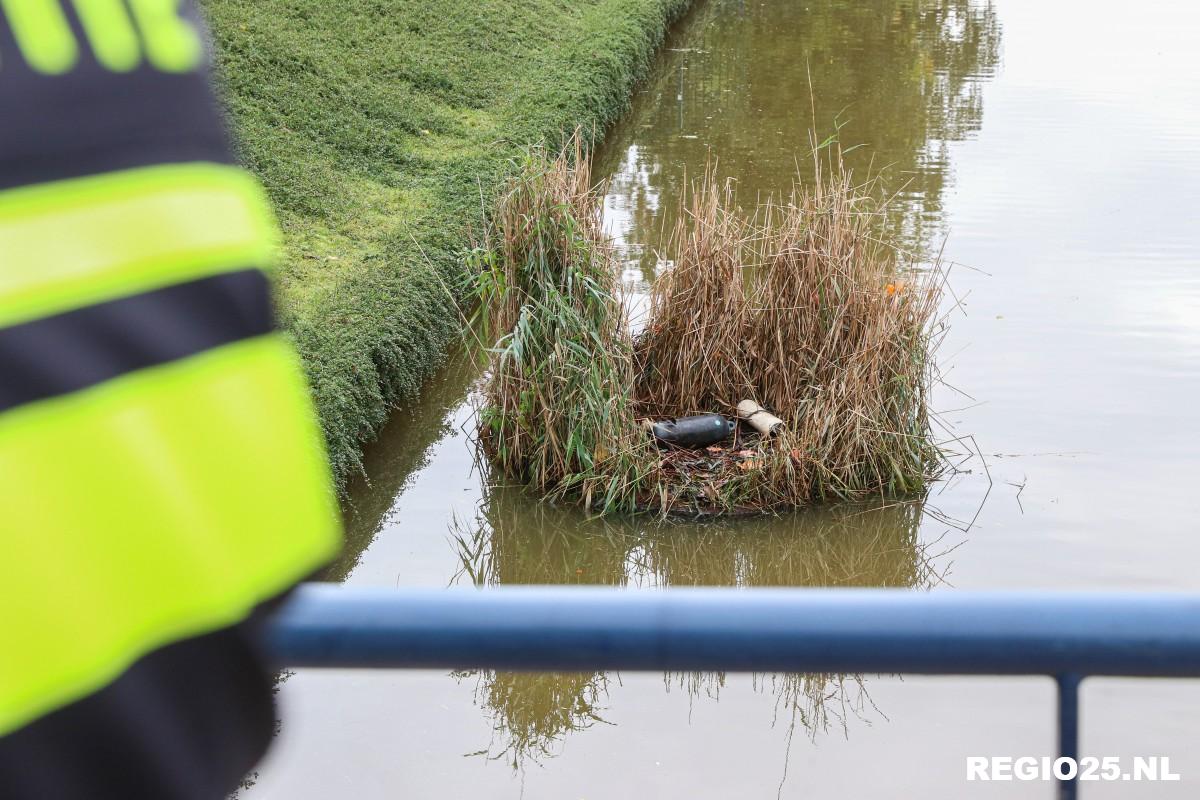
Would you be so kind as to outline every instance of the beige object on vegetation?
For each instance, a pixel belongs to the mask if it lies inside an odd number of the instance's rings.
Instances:
[[[785,427],[783,421],[778,417],[772,414],[756,402],[752,400],[743,400],[736,405],[739,418],[748,423],[765,437],[773,436]]]

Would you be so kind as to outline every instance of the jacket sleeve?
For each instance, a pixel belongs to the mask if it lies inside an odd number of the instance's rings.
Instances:
[[[289,342],[274,328],[269,270],[275,244],[275,226],[260,186],[235,164],[209,84],[207,39],[194,7],[171,0],[0,0],[0,544],[0,798],[222,798],[267,747],[273,722],[268,665],[257,648],[259,611],[333,555],[340,537],[328,469],[303,377]]]

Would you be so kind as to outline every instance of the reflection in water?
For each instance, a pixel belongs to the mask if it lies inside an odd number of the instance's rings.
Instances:
[[[605,722],[601,716],[601,705],[607,694],[607,673],[520,673],[485,671],[457,673],[460,679],[476,678],[476,703],[489,711],[493,727],[493,737],[487,749],[471,754],[506,761],[515,771],[557,754],[557,747],[567,735]]]
[[[478,377],[485,359],[472,348],[465,348],[451,355],[446,365],[425,384],[418,402],[395,415],[381,432],[378,441],[364,453],[364,472],[371,477],[351,481],[343,505],[344,544],[340,556],[319,573],[318,579],[330,582],[344,582],[358,564],[362,555],[390,519],[396,497],[403,493],[415,476],[428,466],[431,448],[453,432],[456,418],[462,417],[471,385]]]
[[[533,502],[520,487],[496,486],[487,491],[474,520],[456,523],[453,538],[463,566],[458,578],[483,587],[505,584],[566,584],[654,586],[849,586],[912,587],[929,585],[933,578],[926,547],[917,535],[924,502],[914,501],[814,508],[788,514],[702,522],[588,517],[578,509]]]
[[[576,509],[534,504],[519,487],[496,487],[487,492],[474,520],[456,523],[451,535],[462,565],[456,580],[482,586],[521,584],[593,584],[646,587],[681,586],[864,586],[927,588],[938,581],[929,547],[917,534],[924,504],[918,501],[814,509],[787,515],[703,523],[588,518]],[[488,756],[508,759],[514,768],[552,754],[566,735],[601,722],[608,677],[603,673],[530,675],[490,672],[462,674],[478,677],[477,701],[490,711],[495,736]],[[755,687],[775,694],[777,718],[785,720],[789,737],[797,727],[814,736],[859,714],[869,702],[859,678],[835,675],[757,675]],[[680,687],[693,697],[718,699],[725,675],[708,673],[665,675],[666,687]]]
[[[638,95],[631,112],[610,136],[595,175],[613,175],[606,204],[611,232],[626,245],[630,264],[627,281],[652,281],[662,232],[670,230],[682,188],[715,156],[722,174],[737,180],[741,201],[752,206],[769,195],[782,196],[810,150],[809,133],[839,134],[848,162],[857,173],[881,172],[885,187],[898,195],[891,207],[891,223],[914,250],[922,251],[941,234],[942,195],[951,178],[947,145],[976,133],[982,123],[982,80],[993,75],[999,62],[1000,27],[992,4],[967,0],[814,0],[747,4],[741,0],[716,0],[698,5],[670,42],[650,85]]]

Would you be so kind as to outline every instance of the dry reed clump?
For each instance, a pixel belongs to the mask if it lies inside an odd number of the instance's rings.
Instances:
[[[731,189],[710,170],[683,202],[680,218],[666,249],[673,266],[654,284],[646,329],[632,342],[617,289],[612,251],[601,233],[599,200],[576,138],[573,150],[554,160],[536,152],[501,200],[482,260],[481,295],[498,331],[510,331],[496,349],[481,416],[482,438],[499,469],[552,497],[578,496],[593,509],[699,513],[774,510],[828,500],[920,492],[941,466],[940,453],[931,440],[927,396],[932,379],[933,320],[939,301],[939,270],[918,271],[881,235],[884,204],[874,183],[857,185],[835,157],[806,185],[797,184],[786,204],[763,207],[754,219],[742,219],[734,210]],[[770,439],[741,428],[731,442],[701,450],[659,450],[638,426],[638,420],[716,411],[735,418],[737,402],[754,399],[784,420],[784,430]]]
[[[940,466],[940,454],[931,441],[927,397],[932,378],[932,326],[940,296],[939,270],[917,271],[881,234],[885,206],[874,183],[857,185],[836,159],[826,175],[819,167],[813,182],[795,187],[787,205],[764,207],[745,233],[731,223],[728,194],[718,195],[711,174],[697,187],[666,249],[680,255],[672,269],[652,289],[651,316],[634,349],[639,378],[637,393],[643,413],[671,417],[703,410],[734,415],[737,401],[752,398],[784,420],[785,430],[772,440],[754,439],[702,456],[680,454],[680,475],[700,473],[704,479],[688,499],[727,507],[768,508],[803,505],[832,498],[851,499],[873,494],[901,495],[922,489]],[[729,280],[728,257],[690,257],[715,252],[732,258],[749,273],[729,281],[732,297],[720,297],[720,312],[698,307],[694,287]],[[688,373],[705,377],[700,386],[677,377]]]

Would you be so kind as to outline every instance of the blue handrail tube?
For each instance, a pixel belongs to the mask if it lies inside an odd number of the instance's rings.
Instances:
[[[1180,594],[1145,594],[801,589],[704,589],[632,590],[562,587],[520,587],[495,589],[397,590],[305,585],[279,611],[270,630],[270,647],[280,664],[295,667],[487,668],[524,671],[664,670],[765,671],[937,674],[1200,676],[1200,597]]]

